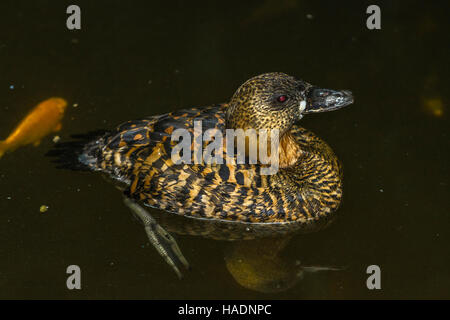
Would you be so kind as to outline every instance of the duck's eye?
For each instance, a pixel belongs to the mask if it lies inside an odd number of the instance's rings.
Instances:
[[[288,97],[284,95],[282,95],[278,97],[277,100],[278,102],[283,103],[288,100]]]

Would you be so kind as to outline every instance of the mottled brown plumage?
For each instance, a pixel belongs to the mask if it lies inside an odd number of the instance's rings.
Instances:
[[[149,206],[189,217],[257,223],[282,223],[309,224],[317,222],[328,216],[339,207],[342,195],[342,170],[338,160],[328,145],[309,131],[295,124],[305,113],[335,109],[353,102],[350,92],[320,89],[282,73],[269,73],[250,79],[239,88],[229,103],[183,110],[135,121],[128,121],[110,132],[85,145],[79,160],[91,170],[103,172],[124,183],[126,196],[139,200]],[[179,142],[171,141],[171,134],[175,129],[186,128],[193,134],[194,123],[197,119],[202,121],[203,131],[214,128],[223,132],[228,128],[278,129],[281,135],[280,154],[280,169],[274,175],[260,175],[261,164],[174,164],[171,158],[171,150]]]

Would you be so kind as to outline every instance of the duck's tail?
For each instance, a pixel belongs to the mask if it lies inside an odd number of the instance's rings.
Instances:
[[[8,145],[6,141],[5,140],[1,140],[3,141],[0,141],[0,158],[2,157],[7,150],[8,149]]]
[[[87,156],[91,156],[93,150],[92,146],[99,147],[97,141],[108,132],[104,130],[98,130],[83,134],[70,136],[73,140],[67,142],[57,143],[53,149],[46,153],[46,156],[51,157],[57,168],[66,169],[77,171],[91,171],[93,169],[85,159]]]

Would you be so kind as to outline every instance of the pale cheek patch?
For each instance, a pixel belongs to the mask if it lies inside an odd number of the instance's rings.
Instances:
[[[302,100],[304,101],[301,101],[299,106],[300,112],[303,112],[305,110],[306,106],[306,101]]]

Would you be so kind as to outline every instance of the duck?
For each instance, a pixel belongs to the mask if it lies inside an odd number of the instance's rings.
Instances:
[[[282,229],[313,226],[331,218],[340,206],[343,193],[343,176],[342,165],[328,144],[310,131],[297,124],[307,114],[338,110],[353,103],[352,91],[324,89],[281,72],[272,72],[258,75],[247,80],[235,91],[229,102],[215,104],[204,107],[184,109],[125,122],[113,129],[102,133],[79,135],[77,141],[57,146],[58,151],[50,153],[62,167],[100,173],[117,182],[125,198],[125,203],[143,220],[148,235],[162,255],[168,257],[169,251],[180,252],[172,240],[166,246],[160,243],[171,238],[143,208],[148,207],[189,218],[213,221],[238,223],[249,227],[258,225],[258,230],[271,230],[275,225]],[[273,174],[261,174],[261,168],[265,166],[261,161],[238,163],[181,163],[174,161],[173,152],[177,144],[173,137],[173,132],[182,129],[194,135],[195,121],[201,121],[202,133],[212,129],[225,135],[227,130],[249,129],[274,131],[278,133],[279,142],[274,150],[278,156],[278,169]],[[236,155],[227,150],[222,151],[235,160]],[[165,260],[185,260],[179,255]],[[209,142],[201,142],[205,148]],[[246,140],[246,150],[250,146]]]

